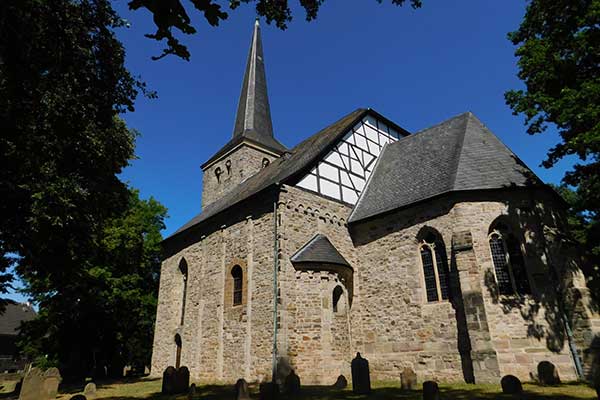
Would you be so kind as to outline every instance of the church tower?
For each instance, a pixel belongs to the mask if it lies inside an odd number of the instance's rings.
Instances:
[[[203,173],[203,183],[202,204],[204,208],[222,197],[240,183],[255,174],[285,152],[287,148],[274,137],[268,97],[263,54],[259,23],[257,19],[255,23],[236,115],[232,139],[227,143],[213,156],[201,166]]]

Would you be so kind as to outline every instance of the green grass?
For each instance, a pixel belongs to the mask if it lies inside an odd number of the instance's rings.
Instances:
[[[454,399],[458,400],[477,399],[541,399],[558,400],[597,399],[595,391],[585,384],[572,382],[554,386],[543,386],[531,383],[524,384],[524,393],[518,397],[502,394],[499,385],[440,384],[441,395],[442,399]],[[329,387],[319,386],[303,386],[301,395],[295,398],[303,400],[353,400],[372,399],[376,400],[393,399],[413,400],[422,399],[422,394],[420,390],[404,392],[399,389],[399,382],[375,382],[370,396],[353,394],[350,387],[344,390],[335,390]],[[98,382],[98,399],[111,400],[127,400],[140,399],[163,400],[184,400],[188,399],[187,395],[168,396],[160,394],[162,380],[158,379],[141,378],[143,379],[128,379],[117,381]],[[233,385],[204,385],[199,387],[194,399],[211,400],[231,400],[235,398],[233,389]],[[75,394],[81,392],[83,386],[72,386],[65,388],[61,388],[59,399],[67,400]],[[254,398],[258,399],[257,387],[251,385],[251,391]]]

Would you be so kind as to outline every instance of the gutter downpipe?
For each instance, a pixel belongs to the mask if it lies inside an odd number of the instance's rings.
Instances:
[[[274,202],[273,206],[274,226],[274,255],[273,278],[273,338],[272,361],[272,383],[276,383],[277,363],[277,341],[278,325],[277,321],[278,307],[278,289],[279,249],[278,231],[277,208],[279,193],[277,193],[277,197]],[[280,183],[276,183],[277,188]]]

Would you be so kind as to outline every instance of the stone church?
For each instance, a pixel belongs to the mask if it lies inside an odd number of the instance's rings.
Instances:
[[[594,348],[598,348],[600,325],[575,248],[566,233],[565,203],[546,185],[472,113],[467,112],[412,134],[372,109],[356,109],[289,149],[275,138],[271,119],[259,23],[255,23],[232,138],[201,166],[203,173],[202,211],[165,240],[152,360],[152,374],[159,377],[167,366],[188,366],[192,378],[207,382],[233,383],[240,377],[252,382],[280,379],[293,368],[305,384],[333,384],[341,373],[350,379],[350,362],[358,351],[369,360],[372,379],[398,379],[401,369],[411,367],[421,380],[498,382],[500,375],[513,374],[526,381],[536,376],[539,362],[553,362],[562,380],[573,379],[589,372]]]

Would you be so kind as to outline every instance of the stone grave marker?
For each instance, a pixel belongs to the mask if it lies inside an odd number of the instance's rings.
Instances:
[[[83,393],[88,399],[95,399],[97,396],[97,388],[95,383],[93,382],[88,382],[84,388]]]
[[[547,361],[543,361],[539,363],[537,368],[538,372],[538,378],[541,383],[547,385],[555,385],[560,383],[560,379],[556,368],[553,363]]]
[[[295,373],[293,369],[292,369],[289,374],[286,378],[284,384],[285,389],[285,393],[289,395],[296,395],[300,393],[301,387],[300,377],[296,374]]]
[[[440,395],[439,388],[437,383],[433,381],[427,381],[423,383],[423,400],[438,400],[440,399]]]
[[[369,367],[368,360],[362,357],[361,357],[360,353],[357,353],[356,357],[352,360],[351,365],[352,378],[353,392],[359,394],[369,394],[371,390],[370,377]]]
[[[508,394],[518,394],[522,393],[522,385],[520,380],[516,377],[512,375],[505,375],[501,380],[501,385],[503,393]]]
[[[177,372],[173,366],[168,366],[163,373],[162,386],[162,391],[161,389],[162,394],[176,394],[176,382]]]
[[[189,369],[185,366],[181,366],[176,372],[176,393],[187,393],[189,389],[189,384],[190,376]]]
[[[58,393],[58,387],[62,379],[58,368],[50,368],[44,372],[44,392],[45,396],[49,399],[55,399]]]
[[[34,367],[25,375],[19,396],[19,400],[41,400],[46,399],[44,391],[44,376],[43,372],[39,369]]]
[[[411,368],[405,367],[401,373],[401,389],[404,390],[411,390],[416,389],[417,381],[417,376],[416,374]]]
[[[346,388],[348,383],[346,377],[343,375],[339,375],[336,381],[333,385],[334,388],[337,389],[342,389]]]
[[[236,400],[250,400],[249,390],[248,387],[248,383],[243,379],[238,379],[235,385]]]
[[[195,398],[197,390],[196,391],[196,386],[195,384],[191,384],[189,388],[188,395],[188,400],[191,400]]]

